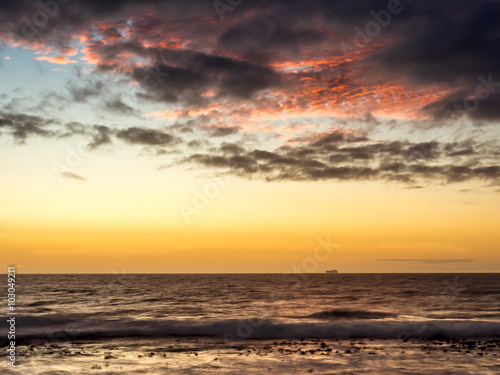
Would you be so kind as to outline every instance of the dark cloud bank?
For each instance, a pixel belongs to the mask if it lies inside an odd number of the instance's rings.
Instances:
[[[99,57],[97,72],[116,72],[138,82],[143,89],[138,98],[147,101],[201,106],[226,98],[250,102],[260,90],[290,86],[289,77],[274,70],[270,63],[291,58],[306,59],[308,47],[323,46],[335,56],[342,56],[342,45],[371,51],[359,64],[368,68],[373,79],[384,82],[400,81],[414,88],[437,87],[451,91],[447,96],[426,105],[421,109],[438,119],[460,116],[465,113],[476,121],[495,123],[500,117],[500,2],[491,0],[451,0],[387,1],[375,0],[331,1],[266,0],[244,1],[221,19],[211,1],[143,1],[119,0],[109,1],[85,0],[59,1],[57,9],[36,26],[36,16],[42,9],[35,1],[0,1],[0,34],[11,40],[22,40],[68,48],[73,36],[95,29],[96,25],[119,25],[134,17],[143,17],[134,24],[134,39],[125,39],[116,27],[103,28],[100,33],[110,40],[105,44],[96,39],[90,43],[89,51]],[[200,152],[180,158],[177,163],[189,163],[216,168],[245,177],[260,177],[269,180],[384,180],[399,181],[413,185],[426,180],[449,183],[477,180],[496,182],[500,176],[498,145],[478,143],[473,140],[458,143],[393,141],[373,141],[367,136],[348,136],[339,132],[332,132],[313,141],[271,150],[249,149],[242,144],[226,142],[218,148]],[[26,114],[0,113],[0,132],[10,134],[21,144],[31,137],[57,137],[82,134],[89,138],[89,148],[97,148],[118,140],[127,144],[157,147],[179,147],[184,141],[174,133],[140,127],[116,129],[101,125],[89,126],[65,125]],[[103,93],[103,87],[96,83],[88,86],[68,85],[71,100],[82,104]],[[143,40],[161,41],[174,32],[199,47],[195,49],[176,49],[166,44],[161,47],[144,46]],[[222,139],[236,135],[241,129],[234,127],[206,127],[206,137]],[[110,111],[132,114],[136,111],[117,97],[104,100],[104,107]],[[127,70],[120,61],[122,52],[147,59],[148,64]],[[372,37],[365,37],[376,19],[379,24],[378,32]],[[217,94],[210,100],[203,94],[212,89]],[[210,51],[200,52],[204,43],[212,43]],[[375,49],[374,39],[388,43]],[[195,146],[204,144],[199,140],[191,140],[189,144]],[[350,70],[347,61],[342,69]],[[332,85],[342,84],[337,80]]]
[[[150,68],[163,73],[155,85],[150,84],[144,95],[144,99],[171,102],[203,103],[202,93],[208,88],[216,88],[220,96],[247,99],[260,90],[283,85],[282,77],[269,66],[269,62],[291,57],[299,60],[306,56],[306,48],[322,46],[340,55],[347,45],[354,48],[374,47],[374,40],[388,42],[384,48],[376,48],[364,61],[377,78],[402,80],[415,87],[436,85],[453,90],[448,97],[427,105],[423,109],[437,118],[452,117],[465,112],[479,121],[500,119],[500,2],[492,0],[421,0],[417,1],[403,0],[263,0],[245,1],[221,15],[211,1],[197,0],[185,1],[101,0],[57,0],[38,3],[26,0],[4,1],[0,2],[0,33],[6,38],[68,47],[73,36],[96,29],[97,25],[110,25],[99,32],[111,42],[105,44],[96,39],[90,46],[91,51],[102,57],[97,70],[108,71],[121,70],[116,57],[124,51],[146,58],[153,63],[152,67],[137,68],[126,74],[144,84]],[[181,50],[168,47],[144,47],[141,41],[148,39],[158,42],[176,34],[200,47],[211,42],[211,52],[203,53],[192,50]],[[138,18],[133,27],[135,40],[125,39],[118,28],[132,17]],[[74,91],[74,101],[81,101],[95,93]],[[120,103],[109,103],[111,108],[121,107]]]
[[[262,177],[269,181],[290,180],[300,181],[315,180],[380,180],[397,181],[413,185],[423,181],[440,181],[444,183],[454,183],[472,180],[497,181],[500,176],[500,169],[496,144],[481,144],[469,141],[450,143],[430,142],[414,143],[406,141],[394,141],[374,142],[365,137],[346,135],[341,132],[333,132],[312,143],[296,146],[283,146],[273,151],[259,150],[247,150],[234,143],[225,143],[217,150],[212,149],[210,153],[198,153],[184,158],[179,163],[193,163],[207,167],[222,169],[230,173],[245,177]]]
[[[471,140],[447,143],[437,141],[416,143],[407,141],[374,141],[365,135],[334,131],[300,144],[283,146],[271,151],[249,148],[242,143],[222,142],[221,146],[205,148],[205,153],[200,152],[178,158],[176,164],[194,164],[249,178],[263,178],[270,181],[291,180],[297,181],[316,180],[377,180],[396,181],[416,186],[423,181],[453,183],[475,180],[496,183],[500,177],[498,144],[494,142],[481,143]],[[111,144],[116,140],[132,145],[171,149],[186,145],[186,140],[178,136],[180,129],[174,130],[175,126],[164,130],[133,127],[121,129],[100,125],[88,126],[78,123],[62,124],[33,116],[7,114],[0,112],[0,132],[11,135],[16,142],[24,143],[28,137],[61,138],[75,135],[84,136],[89,140],[88,147],[92,149]],[[238,128],[221,132],[219,128],[198,126],[197,131],[198,139],[188,141],[186,147],[202,148],[207,139],[222,139],[236,135]],[[159,155],[168,153],[164,150]]]

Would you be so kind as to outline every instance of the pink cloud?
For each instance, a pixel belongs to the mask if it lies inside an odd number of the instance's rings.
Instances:
[[[76,60],[71,60],[64,56],[58,56],[52,57],[46,56],[43,56],[39,57],[34,58],[39,61],[47,61],[51,63],[62,65],[64,65],[72,63],[76,63]]]

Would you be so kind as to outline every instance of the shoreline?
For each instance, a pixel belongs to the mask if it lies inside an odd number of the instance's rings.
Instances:
[[[229,343],[217,338],[198,337],[182,338],[146,338],[79,341],[45,344],[34,340],[31,344],[18,346],[19,363],[15,369],[8,369],[3,362],[0,366],[4,374],[39,373],[30,371],[42,367],[47,374],[57,370],[59,374],[82,373],[99,373],[103,371],[123,372],[128,374],[143,373],[144,369],[151,368],[150,374],[161,374],[167,369],[177,374],[198,372],[203,373],[255,373],[264,366],[268,374],[289,373],[344,374],[351,370],[355,373],[379,373],[383,371],[392,371],[400,366],[410,369],[418,365],[422,372],[454,369],[467,374],[490,374],[500,371],[500,350],[500,339],[454,339],[446,338],[397,340],[391,339],[318,339],[254,340],[236,341]]]

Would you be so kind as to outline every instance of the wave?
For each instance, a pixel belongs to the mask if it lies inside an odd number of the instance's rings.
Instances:
[[[61,293],[72,294],[83,294],[92,295],[96,293],[96,291],[95,290],[87,289],[54,289],[53,291]]]
[[[144,299],[140,302],[162,302],[165,300],[161,298],[146,298],[148,299]]]
[[[51,300],[49,301],[38,301],[31,303],[26,304],[27,307],[37,307],[49,305],[55,305],[59,303],[59,302],[55,300]]]
[[[444,321],[440,320],[422,321],[362,321],[309,322],[291,323],[264,321],[258,319],[209,321],[136,320],[84,320],[24,317],[24,321],[19,321],[16,340],[23,341],[32,339],[49,340],[60,338],[66,340],[89,340],[138,337],[203,337],[217,337],[232,340],[255,339],[288,339],[339,338],[343,339],[354,338],[373,338],[384,339],[445,337],[454,338],[500,338],[500,322],[482,321]]]
[[[43,314],[45,313],[49,313],[53,312],[53,309],[43,307],[39,307],[34,310],[35,313]]]
[[[412,295],[421,293],[420,291],[416,290],[403,290],[405,291],[400,291],[399,294],[402,295]]]
[[[384,312],[373,311],[351,310],[326,310],[328,311],[323,311],[306,316],[305,318],[326,319],[330,320],[343,319],[382,319],[395,316],[395,314]]]
[[[16,316],[16,328],[21,330],[25,329],[30,330],[43,329],[53,327],[59,328],[62,326],[66,326],[78,322],[83,322],[88,321],[91,316],[90,314],[78,313],[74,313],[69,315],[50,314],[31,316]],[[0,328],[3,329],[6,323],[2,320],[0,323]]]
[[[492,319],[496,319],[500,317],[500,311],[495,313],[481,313],[483,314],[475,313],[460,313],[436,314],[431,314],[426,316],[427,318],[434,319],[443,319],[454,320],[461,319],[459,320],[468,319],[485,319],[483,320]]]
[[[360,300],[360,298],[355,296],[335,296],[336,301],[337,300],[341,300],[356,301]]]
[[[467,295],[496,295],[500,294],[500,289],[486,289],[482,288],[480,289],[468,289],[461,292],[462,294]]]

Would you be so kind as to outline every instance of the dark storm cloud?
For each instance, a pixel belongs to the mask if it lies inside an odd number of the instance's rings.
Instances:
[[[113,132],[112,131],[109,127],[101,125],[95,125],[94,127],[94,131],[92,134],[92,138],[88,146],[90,149],[94,149],[100,147],[101,145],[110,144],[112,141],[111,136]]]
[[[24,143],[28,137],[34,136],[51,137],[57,135],[54,131],[46,129],[47,126],[58,122],[44,119],[40,117],[22,114],[8,113],[0,112],[0,131],[5,130],[19,143]]]
[[[234,126],[232,127],[215,127],[210,129],[210,133],[212,137],[224,137],[230,135],[236,134],[240,131],[240,127]]]
[[[103,108],[108,111],[127,116],[136,115],[136,117],[139,113],[137,110],[125,103],[124,103],[122,99],[118,97],[115,97],[115,98],[105,101]]]
[[[231,58],[185,50],[175,50],[167,48],[145,48],[140,43],[128,42],[119,42],[111,44],[95,43],[90,47],[90,51],[99,55],[103,62],[98,65],[97,70],[104,71],[120,70],[121,61],[115,57],[122,53],[130,53],[154,61],[154,65],[134,68],[130,78],[138,82],[145,91],[139,94],[142,99],[164,102],[179,102],[192,105],[201,105],[209,103],[202,95],[210,89],[217,91],[217,98],[226,97],[233,97],[237,99],[249,99],[260,90],[278,86],[280,82],[280,76],[270,68]]]
[[[100,24],[99,34],[108,40],[103,44],[98,37],[90,43],[89,49],[101,56],[98,70],[125,72],[116,56],[121,51],[128,51],[160,65],[168,75],[148,86],[142,80],[148,76],[148,68],[136,68],[132,75],[145,90],[142,98],[169,102],[204,103],[203,91],[216,88],[219,97],[233,97],[247,101],[258,91],[280,85],[282,78],[266,64],[285,55],[300,61],[311,47],[321,46],[333,56],[342,53],[340,46],[344,41],[356,49],[362,45],[374,46],[373,41],[381,36],[388,45],[379,49],[360,63],[370,67],[368,73],[384,81],[405,80],[415,87],[434,86],[454,91],[449,97],[429,104],[424,109],[437,118],[450,116],[458,105],[465,108],[463,112],[478,120],[495,120],[500,118],[500,85],[484,85],[478,107],[469,111],[478,86],[491,75],[493,82],[500,82],[500,2],[493,0],[421,0],[417,1],[403,0],[265,0],[245,1],[223,16],[232,22],[222,22],[212,2],[200,0],[182,2],[170,0],[161,1],[125,0],[102,1],[94,0],[73,0],[64,5],[54,1],[42,4],[55,4],[56,10],[29,0],[11,1],[1,0],[0,5],[0,34],[10,38],[66,47],[75,36],[91,30],[94,34]],[[139,40],[165,41],[174,32],[187,42],[201,45],[191,51],[181,51],[166,44],[161,48],[146,48]],[[132,42],[120,33],[120,28],[132,17],[139,18],[132,27],[138,42]],[[70,90],[75,101],[84,101],[96,90],[82,88]],[[210,53],[199,53],[204,42],[214,43]],[[369,26],[376,35],[367,37]]]
[[[225,142],[220,146],[220,150],[224,153],[235,154],[239,154],[244,152],[245,150],[244,148],[234,143],[229,143]]]
[[[277,12],[270,14],[260,14],[253,18],[245,19],[224,31],[220,36],[218,40],[219,46],[246,58],[254,60],[257,59],[266,60],[273,56],[273,52],[281,50],[293,53],[300,53],[300,48],[306,46],[310,47],[316,43],[326,40],[327,36],[318,29],[311,27],[293,27],[294,23],[290,17],[294,17],[295,21],[299,21],[297,15],[292,15],[288,12],[285,14]]]
[[[475,146],[473,142],[469,141],[465,141],[467,142],[458,142],[447,144],[444,150],[448,156],[468,156],[476,154]]]
[[[209,142],[205,140],[194,140],[187,142],[187,146],[191,147],[192,148],[201,148],[201,147],[209,145]]]
[[[354,70],[380,83],[408,84],[410,88],[433,88],[449,92],[423,107],[423,111],[437,119],[458,117],[465,114],[480,122],[498,122],[500,114],[500,2],[492,0],[351,0],[265,0],[245,1],[225,16],[228,22],[221,22],[211,1],[75,0],[59,5],[54,12],[38,2],[25,0],[11,1],[0,0],[0,37],[17,42],[21,40],[65,48],[75,36],[89,36],[87,54],[95,58],[97,73],[116,73],[121,80],[138,82],[140,100],[200,108],[229,99],[240,102],[254,100],[264,90],[296,88],[297,82],[325,83],[328,89],[313,93],[318,101],[342,86],[354,96],[362,95]],[[72,123],[55,130],[58,123],[34,116],[0,113],[0,131],[11,135],[20,143],[32,136],[52,137],[78,135],[88,137],[90,149],[110,144],[117,138],[129,144],[152,146],[171,146],[182,142],[174,133],[185,135],[188,148],[197,148],[196,154],[179,159],[183,163],[193,163],[248,177],[259,176],[268,180],[373,180],[400,181],[415,187],[422,180],[452,183],[474,180],[498,183],[500,158],[496,144],[482,144],[472,141],[449,143],[440,142],[372,141],[366,134],[335,132],[294,139],[291,145],[268,150],[245,147],[243,143],[223,143],[218,149],[202,152],[198,148],[211,145],[227,135],[238,136],[239,126],[224,127],[208,116],[200,116],[198,122],[177,124],[165,131],[142,127],[120,128]],[[100,98],[99,105],[114,113],[134,115],[136,111],[119,97],[114,97],[100,80],[72,80],[66,85],[68,101],[84,103]],[[308,61],[313,50],[313,59],[324,60],[319,68],[292,73],[278,72],[272,63],[287,61]],[[330,62],[342,60],[342,42],[365,51],[361,61]],[[361,36],[376,19],[380,33],[373,37]],[[123,35],[120,27],[131,24],[131,36]],[[300,98],[303,108],[316,100]],[[387,13],[390,7],[398,12]]]
[[[21,114],[0,112],[0,134],[7,134],[13,137],[15,141],[22,143],[34,136],[39,136],[47,138],[66,138],[74,136],[84,137],[89,140],[88,147],[91,149],[95,149],[103,145],[112,144],[114,136],[115,137],[129,144],[156,146],[167,145],[171,146],[176,145],[182,142],[180,138],[172,135],[162,130],[138,127],[132,127],[124,129],[113,128],[103,125],[88,125],[76,122],[70,122],[62,125],[58,120],[50,119],[46,119],[36,116]]]
[[[416,28],[416,32],[407,35],[401,42],[378,53],[370,60],[379,64],[386,72],[391,71],[390,75],[409,78],[417,85],[436,85],[454,90],[447,98],[428,104],[424,109],[438,118],[446,118],[466,114],[478,120],[492,120],[500,118],[500,83],[500,66],[496,63],[500,58],[500,25],[498,21],[500,14],[500,3],[496,1],[485,1],[439,1],[433,6],[427,3],[428,11],[423,14],[425,22]],[[423,5],[411,4],[418,8]]]
[[[160,64],[158,70],[164,75],[159,77],[151,76],[152,68],[135,68],[132,74],[132,78],[138,81],[145,92],[139,94],[139,97],[146,100],[171,103],[179,102],[186,103],[193,105],[200,105],[207,104],[202,95],[210,86],[210,81],[208,77],[201,73],[187,68],[178,68]]]
[[[438,101],[426,105],[423,109],[432,114],[435,118],[440,119],[456,118],[464,115],[468,115],[472,118],[478,120],[493,121],[499,119],[500,97],[500,92],[490,94],[483,91],[478,96],[475,89],[472,87],[468,90],[462,90],[446,97]],[[498,74],[498,86],[490,86],[494,89],[500,91],[500,74]],[[479,99],[483,97],[486,99]]]
[[[67,123],[64,126],[64,131],[61,132],[59,136],[63,138],[64,137],[69,137],[75,135],[83,135],[87,134],[87,126],[81,123],[74,121]]]
[[[314,143],[314,146],[324,146],[333,144],[344,143],[359,142],[369,140],[363,136],[358,136],[350,134],[346,134],[342,132],[332,132],[332,133],[325,135],[319,140]]]
[[[481,143],[471,140],[447,143],[437,141],[416,143],[408,141],[374,141],[364,135],[334,131],[312,140],[294,145],[283,146],[274,150],[252,149],[241,140],[234,143],[223,142],[219,147],[212,146],[205,137],[219,138],[214,129],[195,125],[196,132],[189,133],[186,147],[198,149],[196,154],[178,159],[177,163],[194,164],[217,169],[223,172],[249,178],[262,178],[269,181],[291,180],[300,181],[337,180],[341,181],[374,180],[397,181],[413,187],[422,186],[422,182],[435,183],[458,183],[473,180],[493,184],[500,182],[500,155],[497,142],[491,141]],[[131,145],[155,146],[176,146],[184,142],[180,138],[170,133],[182,130],[185,123],[172,126],[166,130],[136,127],[122,129],[99,125],[90,126],[76,122],[62,124],[54,120],[20,114],[2,113],[0,115],[0,131],[10,134],[15,140],[22,143],[31,136],[54,137],[67,137],[74,136],[85,137],[89,140],[88,147],[93,149],[113,143],[114,137]],[[165,155],[180,151],[170,148],[156,154]],[[229,133],[234,134],[238,129],[229,129]],[[205,148],[205,153],[198,151]]]
[[[498,72],[498,65],[494,62],[499,55],[498,34],[500,27],[497,21],[500,14],[500,4],[496,1],[446,1],[434,2],[434,6],[426,0],[411,5],[417,8],[427,8],[427,12],[421,14],[425,19],[413,34],[409,35],[396,45],[385,49],[376,56],[388,68],[404,71],[411,74],[412,78],[423,82],[442,83],[453,85],[457,83],[456,78],[467,78],[474,81],[480,75]]]
[[[210,89],[216,90],[218,98],[231,97],[238,99],[249,99],[256,93],[261,90],[273,87],[277,87],[280,83],[280,76],[270,68],[258,66],[254,64],[223,57],[212,56],[201,54],[181,54],[177,53],[167,57],[171,60],[171,64],[182,64],[182,68],[162,63],[156,66],[141,68],[135,68],[132,74],[132,78],[140,83],[145,90],[140,96],[145,99],[164,102],[179,102],[191,105],[199,105],[208,104],[208,100],[203,98],[203,94]]]
[[[88,101],[89,98],[93,98],[99,96],[102,92],[104,88],[103,82],[99,81],[94,81],[89,80],[81,82],[75,83],[73,80],[67,83],[66,87],[73,101],[80,103],[84,103]]]
[[[120,139],[130,144],[149,145],[169,145],[177,143],[180,141],[179,138],[173,136],[160,130],[151,129],[136,127],[132,127],[125,130],[121,130],[116,133],[116,136]]]
[[[202,115],[194,117],[189,117],[178,119],[174,124],[167,127],[166,129],[170,131],[179,131],[183,133],[189,134],[193,134],[195,131],[195,129],[201,129],[205,130],[211,126],[209,124],[213,122],[213,118],[207,115]]]
[[[183,160],[184,163],[189,162],[195,163],[209,167],[224,168],[230,168],[234,172],[240,175],[249,175],[258,172],[258,166],[256,162],[252,158],[235,155],[224,157],[226,156],[195,154]]]
[[[131,145],[160,146],[173,146],[183,142],[181,139],[168,133],[163,130],[140,127],[132,127],[124,129],[111,128],[103,125],[95,125],[86,131],[86,135],[90,137],[89,148],[94,149],[104,145],[113,143],[113,136]]]
[[[0,33],[10,34],[31,42],[39,42],[44,43],[51,42],[63,47],[68,47],[74,35],[89,29],[94,25],[112,21],[125,20],[131,16],[150,14],[163,14],[166,18],[177,19],[185,17],[204,17],[213,10],[211,2],[196,0],[180,3],[175,1],[135,0],[113,0],[104,2],[97,0],[70,0],[42,1],[38,2],[27,0],[15,1],[11,0],[0,0]],[[105,33],[110,37],[120,35],[116,29],[110,28]]]
[[[281,147],[272,151],[246,148],[241,145],[224,143],[218,148],[211,148],[208,153],[203,154],[199,153],[180,159],[179,163],[192,163],[207,167],[217,168],[231,174],[250,178],[257,177],[269,180],[293,180],[300,181],[333,180],[347,181],[362,180],[376,180],[397,181],[416,187],[421,181],[448,183],[455,183],[473,180],[494,182],[500,180],[500,156],[496,153],[497,143],[479,144],[471,140],[451,143],[429,142],[413,143],[408,141],[400,142],[374,142],[363,136],[347,135],[340,132],[332,132],[321,139],[305,145]],[[352,141],[359,138],[367,139],[354,145]]]

